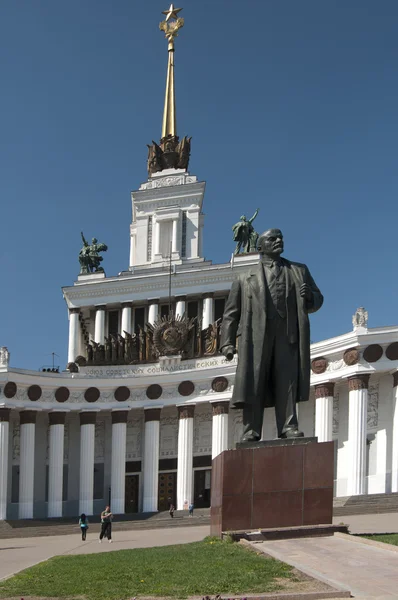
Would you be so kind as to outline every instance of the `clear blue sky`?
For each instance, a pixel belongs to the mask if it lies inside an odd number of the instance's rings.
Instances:
[[[370,327],[398,324],[397,296],[398,98],[398,2],[394,0],[239,0],[183,0],[185,24],[176,43],[177,112],[179,135],[193,135],[190,171],[206,182],[204,255],[215,262],[226,262],[232,253],[231,227],[241,214],[261,207],[256,228],[281,227],[285,236],[285,257],[307,263],[325,298],[324,306],[312,319],[312,337],[315,341],[351,330],[351,316],[360,304],[368,308]],[[169,0],[2,0],[0,7],[1,86],[0,107],[1,278],[0,344],[9,346],[12,366],[36,369],[49,361],[52,350],[59,355],[62,368],[66,364],[68,320],[60,286],[73,284],[79,270],[80,230],[89,237],[96,236],[110,246],[103,263],[109,276],[129,267],[130,192],[146,179],[146,144],[160,137],[167,56],[165,39],[157,27]]]

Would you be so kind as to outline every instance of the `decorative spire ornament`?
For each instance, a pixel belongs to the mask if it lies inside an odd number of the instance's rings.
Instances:
[[[160,30],[164,31],[166,39],[168,40],[168,59],[166,83],[165,97],[163,115],[161,138],[159,145],[153,141],[151,145],[148,145],[148,161],[147,165],[149,177],[156,172],[171,168],[187,170],[190,154],[190,142],[191,138],[184,137],[180,143],[177,133],[174,68],[174,40],[178,35],[178,31],[184,26],[184,19],[177,15],[183,8],[175,8],[172,3],[168,10],[162,11],[166,18],[159,25]]]

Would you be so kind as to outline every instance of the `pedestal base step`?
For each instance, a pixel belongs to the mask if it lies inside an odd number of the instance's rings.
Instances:
[[[348,534],[348,525],[338,525],[326,524],[324,525],[303,526],[279,528],[272,528],[249,531],[243,531],[245,530],[223,532],[221,537],[231,536],[234,541],[239,541],[242,539],[253,542],[258,541],[275,540],[321,536],[329,536],[334,535],[335,532],[339,532]]]

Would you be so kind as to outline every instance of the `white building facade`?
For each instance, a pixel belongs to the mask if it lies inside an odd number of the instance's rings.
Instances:
[[[233,256],[230,262],[215,265],[203,258],[203,202],[206,185],[188,172],[187,138],[179,142],[167,103],[160,146],[152,145],[148,178],[132,196],[129,268],[113,278],[102,272],[80,274],[74,285],[62,289],[69,313],[68,369],[63,373],[29,371],[10,367],[8,349],[0,349],[0,519],[23,519],[98,514],[107,503],[115,514],[167,510],[171,502],[180,511],[193,502],[197,508],[211,505],[211,460],[223,451],[234,447],[243,430],[241,411],[229,411],[237,361],[227,362],[219,352],[219,330],[225,302],[233,280],[257,262],[257,254]],[[398,327],[368,329],[366,311],[358,309],[351,332],[312,345],[311,395],[309,401],[299,405],[299,423],[306,436],[317,436],[319,441],[335,440],[335,494],[339,496],[398,492]],[[263,437],[267,439],[277,436],[273,409],[265,409]],[[169,40],[169,70],[172,59]],[[173,67],[168,82],[175,76]]]

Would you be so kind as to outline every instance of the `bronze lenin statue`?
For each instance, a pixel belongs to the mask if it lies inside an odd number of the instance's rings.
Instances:
[[[299,431],[296,407],[296,402],[308,400],[310,384],[310,331],[308,314],[316,311],[323,305],[323,298],[306,265],[280,258],[284,248],[282,232],[278,229],[271,229],[258,236],[257,247],[261,257],[259,263],[233,283],[225,308],[221,330],[221,351],[228,360],[232,360],[238,336],[238,362],[232,399],[230,408],[243,408],[244,433],[241,441],[256,441],[261,439],[264,408],[275,406],[278,437],[283,438],[302,437],[303,433]]]

